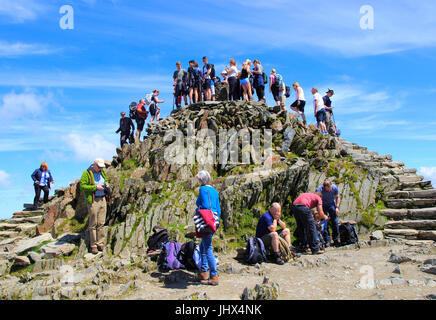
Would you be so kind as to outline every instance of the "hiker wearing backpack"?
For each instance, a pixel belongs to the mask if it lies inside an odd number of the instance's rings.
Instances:
[[[339,226],[338,222],[339,208],[341,200],[338,188],[327,179],[323,184],[316,189],[316,194],[322,197],[323,205],[322,204],[324,213],[328,215],[329,219],[328,221],[324,221],[323,236],[326,243],[326,246],[330,246],[331,241],[330,234],[328,227],[329,224],[332,229],[333,246],[339,246]]]
[[[333,108],[331,105],[332,103],[330,98],[334,95],[334,90],[328,89],[325,96],[323,98],[324,106],[325,104],[326,115],[325,119],[326,129],[330,135],[335,136],[336,134],[336,128],[335,124],[333,120]]]
[[[164,100],[158,100],[159,92],[157,89],[153,91],[153,94],[151,98],[151,102],[149,107],[149,111],[151,116],[150,122],[153,122],[156,118],[156,121],[159,121],[160,111],[160,107],[159,109],[158,103],[164,103]]]
[[[131,136],[131,131],[132,133],[135,131],[135,127],[132,121],[129,117],[126,117],[126,113],[125,112],[121,112],[120,126],[119,127],[116,132],[117,133],[121,132],[120,141],[121,149],[123,146]]]
[[[274,262],[280,265],[285,264],[281,257],[279,246],[279,237],[285,239],[289,247],[291,246],[290,240],[291,238],[290,234],[290,230],[286,228],[286,224],[281,218],[281,205],[278,203],[272,203],[270,210],[263,214],[259,220],[257,225],[256,232],[256,238],[260,238],[264,244],[265,248],[272,248],[274,255],[275,260]],[[276,231],[279,226],[282,228],[280,231]]]
[[[188,90],[189,104],[192,104],[193,102],[193,96],[195,83],[194,72],[195,62],[194,60],[190,60],[189,62],[189,66],[187,71],[187,75],[188,83],[187,82]]]
[[[321,254],[325,252],[318,246],[317,235],[316,223],[313,216],[312,209],[316,208],[322,219],[328,220],[328,217],[324,213],[322,206],[323,202],[320,196],[314,193],[302,193],[293,203],[292,211],[297,223],[297,228],[295,232],[298,244],[297,247],[297,251],[308,253],[307,248],[310,248],[312,254]]]
[[[295,111],[297,114],[301,115],[304,124],[306,124],[306,119],[304,111],[306,101],[305,100],[304,92],[302,88],[299,84],[298,82],[294,82],[293,85],[292,85],[296,93],[296,99],[292,105],[290,106],[291,110]]]
[[[51,184],[54,184],[53,178],[51,173],[48,169],[48,166],[46,162],[42,162],[39,168],[34,171],[31,176],[32,180],[33,180],[34,184],[35,195],[33,205],[35,209],[39,207],[40,203],[39,205],[41,190],[44,194],[43,199],[44,204],[48,202],[49,192]]]
[[[240,80],[239,81],[243,91],[242,95],[244,101],[251,101],[254,99],[252,98],[251,85],[249,80],[249,76],[253,73],[250,70],[251,64],[251,60],[247,59],[242,65],[242,67],[241,71],[239,75]]]
[[[259,60],[254,60],[253,63],[254,67],[252,71],[253,77],[253,87],[255,88],[259,103],[261,101],[266,102],[265,97],[264,91],[265,87],[263,73],[264,70]]]
[[[219,193],[216,189],[209,185],[211,178],[208,171],[202,170],[196,176],[201,186],[199,191],[199,195],[196,202],[197,207],[196,211],[203,209],[210,209],[214,214],[215,224],[219,226],[219,220],[221,213],[219,197]],[[203,237],[200,244],[201,264],[200,273],[198,279],[202,284],[214,285],[218,285],[218,277],[215,257],[213,253],[212,238],[215,232],[210,232],[209,234]],[[210,277],[206,274],[209,269]]]
[[[90,252],[94,254],[104,250],[105,242],[105,234],[104,226],[106,218],[108,190],[109,185],[108,182],[108,178],[104,169],[105,165],[104,160],[100,158],[96,158],[93,165],[83,172],[80,182],[80,188],[83,192],[87,206],[89,216],[88,225]]]
[[[272,68],[270,76],[270,80],[269,89],[270,93],[272,93],[274,100],[279,107],[281,104],[281,98],[279,95],[279,88],[280,84],[276,83],[276,70]]]
[[[202,85],[203,83],[204,97],[205,101],[211,101],[212,98],[211,85],[212,78],[215,77],[215,73],[213,64],[209,64],[208,61],[207,56],[203,57],[203,61],[204,65],[202,71],[202,81],[203,79]]]
[[[181,63],[179,60],[176,64],[177,70],[173,73],[173,77],[175,90],[176,103],[176,107],[179,108],[181,107],[181,97],[183,96],[186,105],[188,104],[187,101],[187,84],[188,74],[185,70],[181,68]]]
[[[148,117],[148,112],[146,109],[146,103],[144,99],[141,99],[138,104],[136,108],[136,116],[135,120],[137,124],[136,136],[135,143],[137,145],[139,145],[141,131],[143,130],[146,118]]]
[[[237,83],[237,79],[238,73],[236,61],[234,59],[230,59],[229,64],[230,62],[230,68],[226,67],[225,69],[228,83],[229,83],[229,100],[230,100],[234,101],[239,99],[239,94],[237,94],[237,87],[238,89]]]
[[[326,130],[325,121],[325,115],[326,115],[324,103],[322,98],[320,94],[319,93],[317,88],[312,88],[313,99],[314,103],[314,115],[317,121],[319,127],[323,135],[328,134]]]

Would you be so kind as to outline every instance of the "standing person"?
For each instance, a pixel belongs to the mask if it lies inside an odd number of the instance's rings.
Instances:
[[[247,59],[242,65],[242,68],[240,74],[240,84],[242,88],[243,92],[242,94],[243,96],[243,100],[246,101],[251,101],[253,100],[251,92],[251,86],[249,80],[249,75],[253,74],[250,72],[251,61]]]
[[[203,284],[218,285],[218,277],[215,257],[213,253],[212,238],[215,233],[211,233],[207,236],[202,238],[200,245],[201,265],[200,275],[198,280]],[[211,178],[208,171],[202,170],[196,176],[201,186],[199,191],[199,195],[196,202],[197,209],[209,209],[216,213],[219,221],[221,213],[219,197],[219,193],[216,189],[209,185]],[[210,277],[206,274],[208,269],[210,273]]]
[[[253,76],[253,86],[256,90],[257,97],[259,102],[261,101],[265,102],[266,101],[264,95],[265,83],[264,85],[263,75],[262,75],[264,70],[259,60],[254,60],[253,63],[254,67],[252,72]]]
[[[316,189],[316,194],[322,197],[323,205],[322,205],[324,213],[328,214],[329,220],[324,222],[323,231],[323,236],[326,246],[330,246],[331,240],[329,231],[328,227],[329,223],[332,229],[333,246],[339,246],[339,227],[338,222],[339,208],[341,200],[338,188],[327,179],[323,184]],[[327,222],[330,221],[330,223]]]
[[[107,176],[105,170],[105,164],[103,159],[97,158],[89,168],[83,172],[80,182],[80,189],[84,192],[85,202],[86,202],[89,216],[88,225],[88,229],[90,241],[90,252],[94,254],[104,250],[105,242],[105,235],[104,224],[106,219],[107,205],[106,197],[107,193],[106,191],[109,185]]]
[[[281,99],[279,95],[279,88],[277,84],[276,83],[276,70],[274,69],[271,70],[269,85],[269,89],[270,93],[272,93],[274,100],[275,101],[277,105],[281,105]]]
[[[293,82],[293,87],[296,93],[296,99],[293,104],[289,107],[302,117],[304,124],[306,124],[306,119],[304,111],[306,101],[305,100],[304,92],[298,82]]]
[[[237,84],[237,77],[238,73],[236,61],[234,59],[230,59],[230,69],[226,66],[225,71],[226,69],[227,80],[229,84],[229,100],[230,100],[234,101],[239,99],[239,94],[237,94],[238,87]]]
[[[175,89],[176,105],[177,109],[181,107],[181,97],[183,96],[186,105],[188,104],[187,101],[187,94],[186,96],[187,88],[186,90],[187,84],[187,80],[188,74],[185,70],[181,68],[181,63],[179,60],[176,64],[177,70],[173,73],[173,77]]]
[[[145,121],[148,115],[148,113],[145,107],[146,103],[144,99],[141,99],[139,104],[137,105],[136,110],[136,118],[135,120],[137,124],[136,136],[135,143],[137,145],[139,145],[140,139],[140,134],[144,127]]]
[[[286,240],[288,247],[291,247],[291,242],[290,230],[286,228],[286,224],[281,218],[281,205],[278,203],[273,203],[269,211],[262,215],[258,222],[256,230],[256,238],[260,238],[264,244],[265,248],[272,248],[274,253],[275,263],[283,266],[284,262],[281,258],[281,255],[279,247],[279,236]],[[282,229],[279,231],[276,230],[279,225]]]
[[[317,208],[319,216],[328,221],[328,217],[324,213],[322,207],[322,200],[320,196],[314,193],[303,193],[294,201],[292,209],[297,223],[296,236],[299,243],[300,250],[309,247],[311,250],[312,254],[321,254],[325,252],[320,249],[317,239],[317,234],[316,223],[311,209]]]
[[[202,101],[202,77],[198,62],[194,62],[193,75],[193,91],[194,103],[199,102],[197,101]]]
[[[54,185],[54,180],[46,162],[42,162],[39,168],[32,173],[31,177],[34,183],[35,196],[34,198],[33,205],[35,209],[39,207],[40,203],[39,204],[40,199],[41,191],[42,190],[44,194],[43,198],[43,202],[46,203],[48,202],[49,192],[52,183]]]
[[[281,83],[280,81],[278,82],[282,84],[280,85],[279,86],[279,92],[280,104],[282,108],[283,111],[286,111],[286,85],[284,81],[282,79]],[[276,79],[276,84],[277,82],[277,77]],[[281,77],[280,74],[279,76]]]
[[[317,88],[312,88],[313,99],[314,103],[314,115],[317,121],[319,128],[323,135],[324,134],[329,134],[326,130],[325,121],[325,108],[323,100],[320,94],[319,93]]]
[[[335,124],[333,120],[333,111],[332,113],[333,108],[330,103],[332,103],[330,98],[334,95],[334,90],[328,89],[325,96],[324,95],[323,100],[325,107],[326,113],[325,111],[326,117],[325,116],[326,131],[330,134],[334,136],[336,133],[336,128]]]
[[[207,56],[203,57],[203,61],[204,65],[202,70],[203,80],[204,100],[209,102],[212,98],[211,85],[211,74],[212,68],[208,61]]]
[[[188,90],[189,104],[192,104],[193,102],[193,97],[195,82],[194,74],[195,62],[194,60],[190,60],[189,63],[188,71],[187,72],[188,86]]]
[[[132,120],[128,117],[126,117],[126,113],[125,112],[121,112],[120,126],[116,132],[117,133],[121,132],[120,141],[121,149],[125,143],[126,143],[128,138],[131,136],[131,131],[132,133],[135,131],[135,127]]]
[[[151,117],[150,122],[152,122],[156,119],[157,123],[159,121],[160,111],[160,107],[159,109],[158,103],[163,103],[166,101],[162,100],[158,100],[159,92],[157,89],[153,91],[152,100],[149,107]]]

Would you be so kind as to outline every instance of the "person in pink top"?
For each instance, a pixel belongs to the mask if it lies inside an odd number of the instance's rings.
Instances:
[[[325,252],[320,249],[317,239],[316,223],[312,211],[312,209],[316,208],[318,213],[322,219],[327,220],[329,219],[324,213],[322,206],[322,200],[320,196],[314,193],[303,193],[294,201],[292,210],[297,223],[297,228],[295,232],[298,244],[297,249],[298,251],[305,252],[307,248],[310,248],[312,254],[321,254]]]

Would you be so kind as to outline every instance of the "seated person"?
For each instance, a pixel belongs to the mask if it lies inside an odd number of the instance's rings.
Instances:
[[[290,231],[286,227],[285,222],[281,220],[281,205],[278,203],[273,203],[269,211],[262,215],[258,222],[256,230],[256,237],[261,239],[263,241],[265,248],[272,248],[274,255],[275,259],[275,263],[282,265],[285,262],[281,259],[281,255],[279,247],[279,236],[285,239],[288,245],[291,246],[290,241]],[[279,226],[283,229],[277,232],[277,227]]]

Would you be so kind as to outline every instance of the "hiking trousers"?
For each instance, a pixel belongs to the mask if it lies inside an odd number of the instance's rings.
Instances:
[[[320,250],[318,241],[317,240],[317,234],[316,223],[313,216],[312,211],[304,205],[294,205],[294,215],[297,223],[298,237],[300,238],[300,242],[304,248],[308,247],[313,251],[311,252],[316,252]]]
[[[333,116],[331,112],[326,111],[325,114],[325,120],[326,128],[329,134],[335,134],[335,126],[333,120]]]
[[[332,206],[328,206],[324,207],[323,205],[323,210],[325,214],[329,216],[328,220],[324,222],[323,237],[326,242],[329,243],[331,242],[330,233],[328,227],[330,225],[332,229],[332,237],[334,242],[338,242],[339,240],[339,232],[338,217],[336,213],[336,207],[337,206],[333,205]]]
[[[129,140],[130,135],[130,131],[126,132],[121,132],[120,141],[121,149],[125,143],[126,145],[128,138]]]
[[[41,191],[42,190],[44,194],[43,201],[45,203],[49,202],[48,201],[49,193],[49,189],[47,185],[43,186],[37,185],[39,184],[34,184],[35,193],[34,202],[34,206],[38,206],[39,204],[40,199]]]
[[[217,270],[215,257],[213,253],[212,238],[214,234],[215,233],[210,233],[209,235],[203,238],[200,244],[201,266],[201,271],[203,272],[207,272],[207,270],[210,270],[210,276],[217,276]]]
[[[106,213],[107,209],[105,197],[96,197],[94,202],[91,204],[87,204],[88,208],[89,218],[88,224],[88,228],[90,240],[90,248],[96,248],[98,244],[100,246],[105,246],[105,233],[104,226],[106,218]]]

